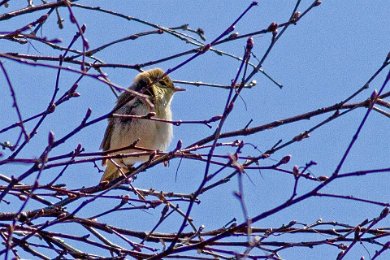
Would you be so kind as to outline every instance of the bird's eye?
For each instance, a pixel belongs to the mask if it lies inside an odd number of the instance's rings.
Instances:
[[[167,87],[167,85],[165,81],[159,81],[159,82],[163,87]]]

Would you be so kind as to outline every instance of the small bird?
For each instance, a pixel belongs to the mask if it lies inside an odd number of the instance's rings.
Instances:
[[[135,91],[141,95],[136,95],[130,92],[125,92],[120,95],[114,108],[112,114],[144,116],[150,113],[155,113],[154,117],[170,121],[172,118],[171,103],[174,92],[186,90],[182,88],[175,87],[171,79],[160,68],[156,68],[138,74],[129,88],[130,91]],[[104,151],[118,149],[126,147],[136,142],[135,146],[153,150],[165,150],[169,145],[173,136],[172,124],[153,120],[138,118],[111,116],[108,120],[108,124],[100,148]],[[118,159],[104,159],[103,164],[106,168],[100,182],[108,182],[115,179],[128,172],[132,167],[135,162],[143,161],[147,161],[149,157],[147,154],[143,156],[122,158]],[[109,153],[109,155],[137,152],[142,152],[142,150],[132,149],[127,149]]]

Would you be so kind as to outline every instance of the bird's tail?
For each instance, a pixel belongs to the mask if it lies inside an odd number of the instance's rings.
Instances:
[[[120,168],[110,161],[108,160],[107,162],[105,171],[100,181],[100,183],[105,182],[109,182],[129,172],[130,165],[129,168],[125,167],[126,168]]]

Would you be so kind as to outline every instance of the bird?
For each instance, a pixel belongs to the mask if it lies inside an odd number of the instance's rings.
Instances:
[[[175,86],[169,76],[160,68],[156,68],[139,73],[135,78],[132,85],[118,97],[116,104],[109,116],[108,123],[100,148],[110,156],[119,154],[130,153],[139,153],[143,150],[133,148],[123,149],[134,144],[139,147],[151,150],[157,150],[164,151],[169,145],[173,136],[173,128],[171,123],[169,123],[172,119],[171,103],[174,93],[186,90]],[[141,156],[132,156],[121,158],[103,159],[102,164],[107,167],[99,183],[107,183],[127,173],[133,166],[137,162],[143,162],[149,159],[151,155],[143,155]],[[155,118],[164,120],[158,121],[151,119],[145,119],[147,115],[154,115]],[[119,149],[121,151],[109,151]],[[125,115],[132,115],[127,117]]]

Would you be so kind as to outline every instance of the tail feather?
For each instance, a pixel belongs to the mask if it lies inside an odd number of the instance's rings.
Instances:
[[[130,170],[127,168],[120,168],[110,161],[107,161],[105,171],[100,181],[100,183],[105,182],[109,182],[127,173]]]

